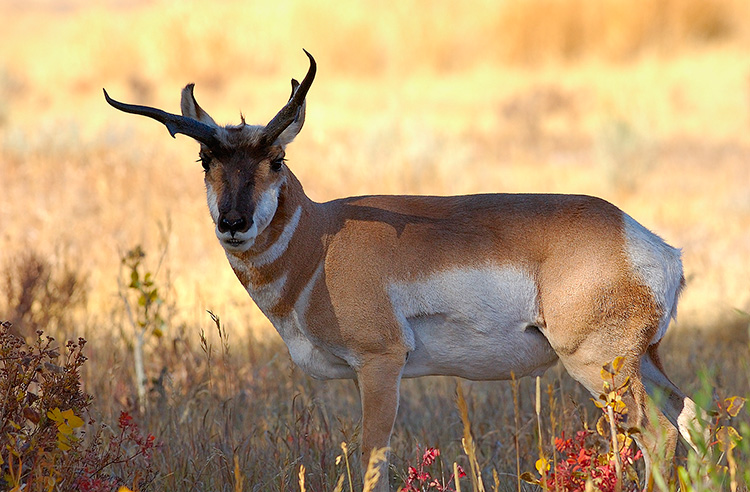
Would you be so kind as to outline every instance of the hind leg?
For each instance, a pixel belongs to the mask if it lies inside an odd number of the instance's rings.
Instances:
[[[633,406],[638,406],[637,418],[628,421],[628,425],[636,425],[641,432],[633,436],[644,457],[645,477],[646,490],[652,490],[653,486],[652,474],[654,469],[654,464],[658,462],[658,472],[668,482],[674,470],[673,463],[679,434],[678,430],[662,412],[654,405],[654,401],[648,396],[641,373],[640,377],[631,381],[630,390],[633,400]],[[629,412],[632,407],[629,404]]]
[[[619,385],[626,377],[630,378],[629,390],[623,396],[623,400],[627,407],[626,420],[626,427],[637,427],[642,431],[634,439],[644,455],[645,473],[645,483],[648,487],[651,481],[651,472],[654,462],[660,462],[660,473],[667,479],[671,473],[673,458],[677,441],[678,431],[663,414],[651,407],[641,372],[641,356],[637,354],[621,354],[611,346],[593,342],[585,342],[573,353],[560,357],[570,375],[584,386],[596,398],[602,393],[603,381],[601,377],[601,367],[610,362],[617,356],[624,355],[626,363],[614,381]]]
[[[603,384],[600,374],[601,367],[619,356],[624,356],[624,365],[615,382],[620,382],[630,376],[630,389],[623,397],[627,410],[627,426],[636,426],[642,430],[636,441],[646,458],[646,472],[650,479],[651,465],[662,456],[670,459],[674,455],[679,427],[683,436],[689,438],[687,427],[694,419],[697,411],[694,403],[683,394],[665,375],[658,358],[657,347],[660,334],[664,333],[665,308],[658,305],[651,290],[628,276],[609,281],[605,278],[596,283],[574,289],[567,286],[551,285],[544,300],[546,327],[544,333],[571,376],[582,384],[596,397],[600,394]],[[672,467],[671,460],[664,459],[660,467],[664,475],[669,475]],[[655,389],[665,389],[666,398],[655,397]]]
[[[708,428],[701,428],[701,420],[707,422],[705,413],[670,380],[664,371],[658,355],[658,343],[650,346],[641,361],[641,372],[645,389],[650,396],[659,403],[659,408],[673,426],[678,428],[680,434],[685,440],[697,453],[702,454],[695,440],[696,435],[701,435],[704,445],[709,442],[710,436]]]

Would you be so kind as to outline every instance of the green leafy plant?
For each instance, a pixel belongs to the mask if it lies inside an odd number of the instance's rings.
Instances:
[[[126,483],[131,484],[137,489],[150,482],[156,474],[150,459],[156,444],[155,436],[142,434],[131,417],[125,413],[121,413],[116,432],[105,426],[97,426],[93,418],[86,417],[93,398],[81,389],[80,370],[87,359],[83,352],[86,342],[83,338],[67,342],[62,350],[56,344],[54,339],[38,331],[36,340],[31,345],[10,332],[10,322],[2,322],[0,326],[0,392],[4,397],[0,414],[0,465],[5,471],[0,481],[0,489],[15,492],[60,491],[75,490],[83,492],[109,492]]]
[[[144,360],[144,347],[146,343],[146,338],[149,333],[156,338],[162,338],[165,322],[160,313],[160,308],[164,302],[154,280],[154,274],[149,271],[144,271],[143,261],[147,255],[139,245],[127,252],[121,259],[121,263],[128,271],[127,276],[129,280],[126,291],[121,288],[120,295],[125,305],[129,320],[133,330],[133,351],[135,374],[135,383],[138,397],[139,409],[143,412],[147,406],[146,375]]]
[[[528,472],[522,474],[521,479],[550,491],[583,491],[592,486],[601,491],[619,492],[625,490],[640,490],[636,468],[636,464],[642,457],[641,450],[634,450],[632,436],[640,432],[635,427],[625,428],[623,424],[627,409],[622,397],[629,391],[629,377],[618,384],[615,380],[624,365],[624,358],[618,357],[614,361],[603,366],[601,372],[603,391],[597,398],[593,399],[595,405],[604,412],[596,424],[596,430],[590,429],[579,430],[572,437],[566,437],[564,431],[561,436],[555,438],[555,449],[562,459],[556,459],[554,464],[543,456],[536,462],[537,477]]]
[[[745,403],[746,399],[736,396],[714,400],[713,408],[708,414],[711,418],[701,424],[705,427],[692,430],[695,436],[711,435],[710,441],[705,443],[699,441],[698,446],[706,448],[705,456],[699,456],[695,453],[688,456],[687,462],[677,467],[675,481],[669,484],[661,475],[656,474],[656,485],[661,492],[671,492],[677,488],[694,492],[706,492],[720,489],[735,492],[739,490],[747,490],[750,485],[750,472],[745,465],[744,476],[740,476],[741,462],[737,458],[737,449],[746,442],[742,434],[748,435],[750,429],[745,422],[739,431],[732,423],[738,417]],[[745,445],[743,460],[747,460],[748,452],[747,445]],[[740,481],[744,482],[744,489],[740,489]]]

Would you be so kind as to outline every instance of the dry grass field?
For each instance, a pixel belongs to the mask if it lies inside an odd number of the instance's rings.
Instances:
[[[305,128],[286,154],[310,197],[319,201],[355,194],[459,194],[485,192],[591,193],[611,201],[682,250],[687,280],[678,318],[662,347],[667,370],[684,390],[750,397],[750,134],[750,4],[744,0],[474,0],[467,2],[409,0],[395,3],[280,0],[275,2],[8,0],[0,2],[3,30],[0,52],[0,318],[28,337],[39,328],[61,340],[86,337],[88,361],[80,373],[97,421],[114,422],[124,409],[160,441],[149,490],[296,490],[299,464],[308,470],[308,490],[332,490],[342,469],[334,463],[341,441],[356,443],[358,403],[352,383],[312,381],[293,367],[281,342],[235,279],[216,240],[206,205],[196,143],[182,136],[173,141],[161,125],[118,113],[104,103],[102,86],[118,99],[178,111],[180,89],[195,81],[198,101],[220,122],[266,123],[288,98],[289,78],[305,75],[304,47],[318,59],[319,73],[310,92]],[[533,470],[537,458],[532,381],[521,381],[515,406],[510,383],[464,383],[483,469],[499,471],[501,490],[516,490],[516,429],[520,421],[521,470]],[[454,403],[455,380],[434,378],[403,383],[403,400],[393,440],[395,486],[421,447],[439,446],[447,463],[461,459],[461,422]],[[133,372],[134,329],[129,316],[140,314],[123,256],[139,244],[146,253],[139,271],[152,273],[159,293],[144,342],[148,404],[140,410]],[[545,404],[547,444],[551,435],[597,421],[589,397],[557,368],[542,378],[557,405]],[[740,465],[746,489],[750,479],[750,457]],[[744,409],[736,425],[747,433],[748,414]],[[221,333],[205,310],[221,317]]]

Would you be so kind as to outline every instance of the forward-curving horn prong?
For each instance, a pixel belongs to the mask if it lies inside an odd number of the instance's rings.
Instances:
[[[212,126],[190,118],[166,112],[156,108],[145,106],[122,103],[110,97],[105,89],[103,89],[104,95],[107,102],[112,106],[117,109],[128,113],[146,116],[160,122],[166,126],[173,138],[178,133],[189,136],[211,148],[215,148],[220,144],[216,134],[216,128]]]
[[[305,50],[303,50],[309,59],[310,65],[307,74],[293,93],[289,101],[266,126],[263,133],[266,142],[273,143],[286,128],[294,121],[303,102],[316,74],[316,62],[310,53]],[[293,80],[293,89],[295,84]]]

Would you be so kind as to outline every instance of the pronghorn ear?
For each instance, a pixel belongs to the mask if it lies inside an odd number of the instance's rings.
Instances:
[[[276,142],[283,147],[292,142],[300,131],[304,123],[306,106],[306,100],[304,100],[298,109],[296,117],[292,122],[277,138]],[[289,100],[291,100],[300,85],[298,81],[292,78],[292,93]]]
[[[194,90],[194,84],[192,83],[186,86],[182,91],[181,98],[181,111],[183,116],[194,119],[208,125],[214,126],[214,127],[218,126],[215,122],[199,105],[195,99],[193,92]]]

